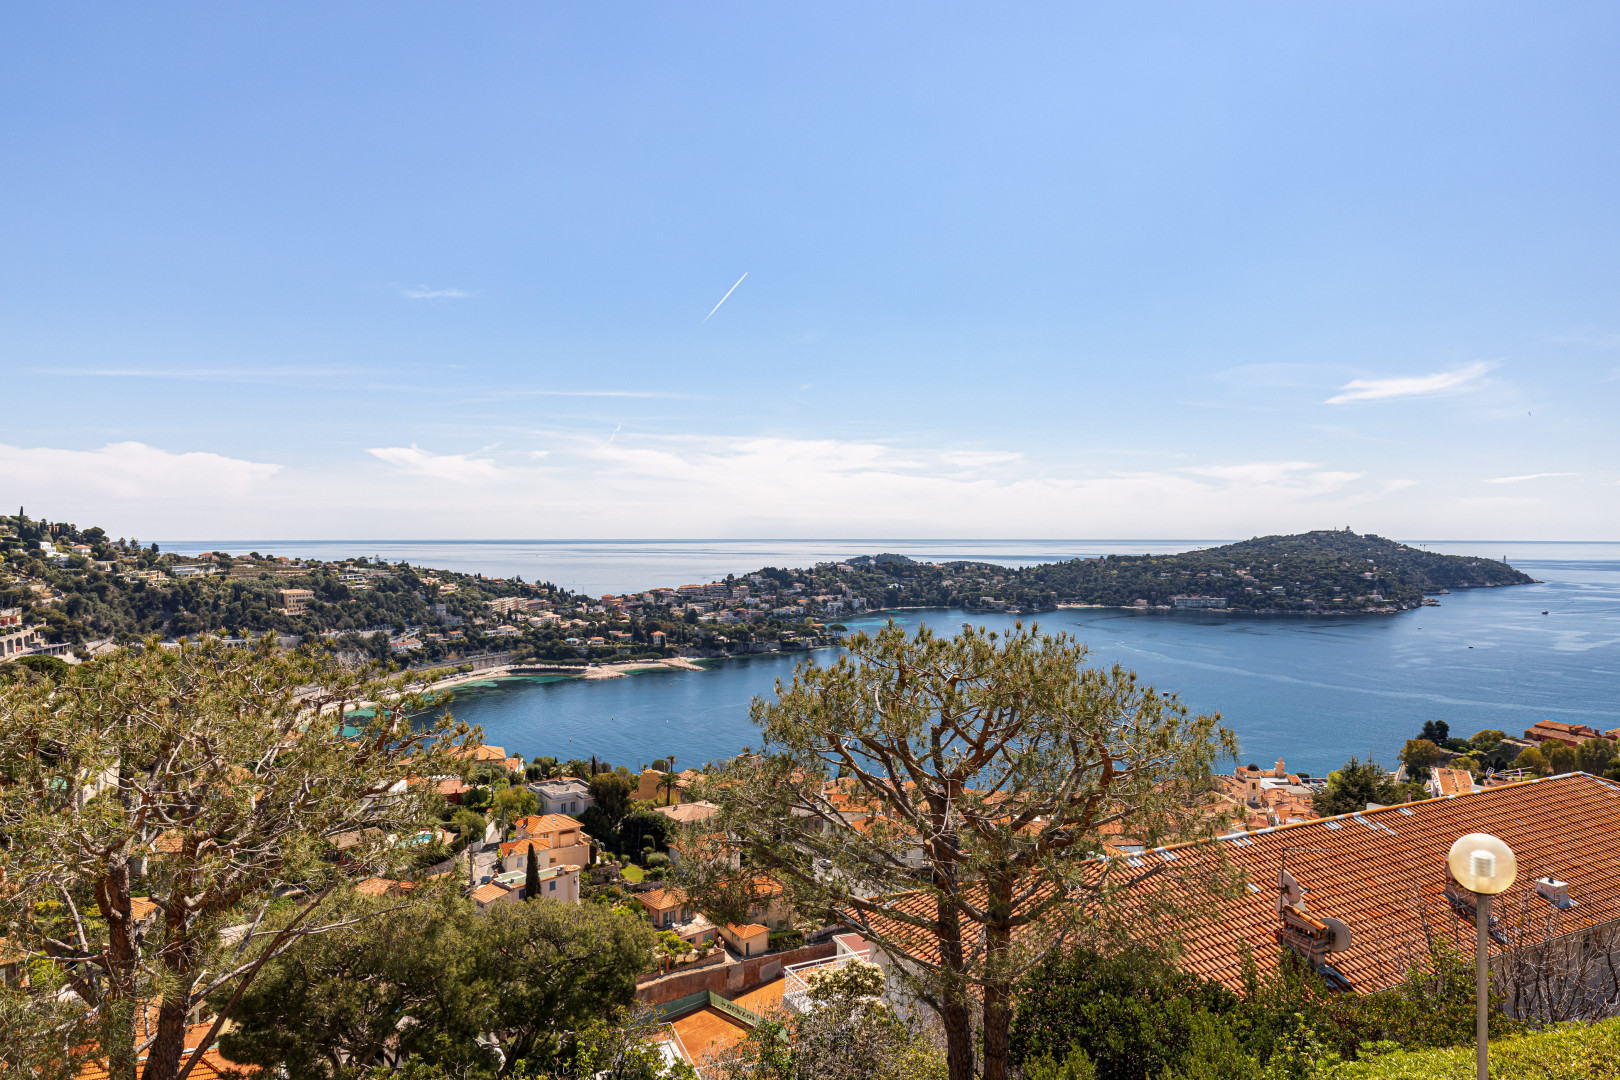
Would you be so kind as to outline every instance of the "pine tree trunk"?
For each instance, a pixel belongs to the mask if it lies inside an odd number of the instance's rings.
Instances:
[[[990,980],[984,987],[983,1020],[983,1080],[1005,1080],[1008,1069],[1010,1013],[1009,988],[1000,980]]]
[[[985,976],[983,990],[982,1022],[983,1042],[983,1080],[1005,1080],[1008,1069],[1011,987],[1009,983],[1011,940],[1011,931],[1005,920],[1012,916],[1013,881],[1007,878],[998,878],[990,883],[991,900],[985,929],[986,941]]]
[[[950,1080],[975,1080],[974,1050],[970,1003],[964,981],[960,978],[964,965],[958,912],[946,897],[940,896],[937,910],[941,968],[949,982],[941,989],[941,1019],[946,1039]]]
[[[107,954],[108,958],[100,1031],[102,1048],[107,1057],[109,1080],[136,1080],[135,1021],[138,1002],[135,981],[138,959],[130,908],[130,869],[127,862],[121,860],[114,863],[96,885],[97,901],[107,920],[108,934]]]
[[[188,1007],[194,983],[196,944],[188,932],[184,912],[179,909],[183,898],[173,895],[177,908],[168,913],[163,948],[159,956],[165,971],[163,999],[158,1011],[154,1042],[151,1046],[142,1073],[142,1080],[174,1080],[183,1066]]]
[[[159,1009],[154,1042],[151,1046],[141,1076],[143,1080],[173,1080],[182,1065],[186,1027],[186,997],[176,1000],[166,997]],[[175,989],[184,996],[189,988],[189,983],[182,988]]]

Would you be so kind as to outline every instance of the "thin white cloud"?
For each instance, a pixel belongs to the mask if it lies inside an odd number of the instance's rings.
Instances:
[[[460,454],[433,454],[414,445],[407,447],[368,448],[368,453],[408,474],[458,483],[479,483],[496,479],[499,470],[493,460]]]
[[[150,500],[235,498],[248,495],[282,470],[280,465],[248,461],[206,452],[173,452],[131,441],[110,444],[95,450],[24,448],[0,444],[0,485],[37,501],[42,495],[58,505],[80,499],[98,501],[105,498]]]
[[[1367,401],[1381,401],[1428,396],[1458,391],[1499,366],[1494,362],[1477,361],[1451,371],[1419,376],[1403,376],[1380,379],[1356,379],[1344,385],[1340,393],[1327,399],[1325,403],[1333,405]]]
[[[1580,475],[1573,472],[1544,472],[1537,473],[1498,477],[1486,479],[1484,483],[1497,484],[1513,484],[1547,478],[1567,477]]]
[[[404,297],[421,300],[444,299],[464,299],[471,298],[475,293],[457,288],[436,288],[425,285],[421,285],[413,287],[401,287],[400,292]]]

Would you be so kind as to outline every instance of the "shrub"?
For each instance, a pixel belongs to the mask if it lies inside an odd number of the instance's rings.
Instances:
[[[819,1003],[846,1000],[851,1001],[875,999],[882,993],[886,980],[884,972],[880,965],[855,958],[833,969],[812,970],[807,976],[808,996]]]
[[[1133,945],[1112,954],[1084,948],[1052,956],[1023,979],[1017,994],[1011,1035],[1012,1060],[1027,1067],[1042,1059],[1067,1058],[1076,1045],[1094,1062],[1097,1080],[1155,1080],[1164,1070],[1179,1063],[1189,1047],[1193,1018],[1201,1013],[1219,1015],[1236,1011],[1240,1000],[1224,987],[1178,970],[1164,952]]]
[[[1493,1040],[1490,1047],[1492,1076],[1528,1080],[1620,1080],[1620,1018],[1593,1025],[1564,1025],[1537,1033]],[[1475,1059],[1472,1045],[1450,1048],[1385,1054],[1328,1067],[1320,1074],[1324,1080],[1474,1080]]]
[[[1060,1063],[1047,1055],[1028,1064],[1025,1070],[1026,1080],[1096,1080],[1096,1068],[1083,1049],[1076,1044],[1071,1046],[1068,1056]]]
[[[1199,1013],[1193,1017],[1189,1027],[1188,1047],[1179,1064],[1163,1074],[1163,1080],[1264,1080],[1265,1074],[1258,1060],[1244,1052],[1233,1026],[1208,1013]]]

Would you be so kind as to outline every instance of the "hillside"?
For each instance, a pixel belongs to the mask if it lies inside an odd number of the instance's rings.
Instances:
[[[1268,536],[1214,548],[1166,556],[1113,556],[1037,566],[1013,573],[1024,603],[1071,602],[1112,606],[1175,607],[1177,597],[1207,597],[1225,601],[1225,609],[1258,612],[1388,611],[1418,607],[1424,596],[1446,590],[1532,583],[1533,579],[1498,560],[1431,553],[1373,535],[1360,535],[1347,531],[1320,531],[1288,536]]]
[[[795,569],[771,567],[705,584],[675,583],[632,595],[591,598],[549,585],[357,559],[327,562],[219,552],[183,558],[94,528],[32,520],[20,514],[0,519],[0,609],[20,609],[20,620],[55,645],[88,646],[156,634],[165,638],[275,634],[289,640],[323,639],[330,648],[419,665],[496,652],[552,663],[676,654],[721,656],[827,644],[848,615],[912,607],[1039,612],[1068,603],[1166,611],[1184,608],[1270,614],[1372,613],[1406,610],[1422,604],[1428,592],[1529,583],[1532,579],[1498,560],[1432,554],[1375,536],[1334,531],[1271,537],[1173,555],[1084,558],[1014,570],[983,562],[923,563],[892,552]]]

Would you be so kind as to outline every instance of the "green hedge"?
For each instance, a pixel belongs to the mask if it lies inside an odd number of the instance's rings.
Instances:
[[[1532,1034],[1491,1041],[1491,1077],[1515,1080],[1620,1080],[1620,1018],[1590,1026],[1569,1025]],[[1393,1053],[1344,1064],[1325,1073],[1334,1080],[1475,1080],[1475,1052],[1473,1046],[1448,1049]]]

